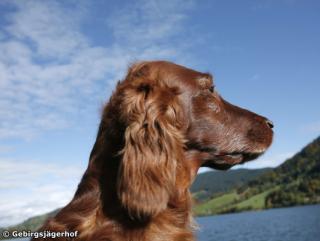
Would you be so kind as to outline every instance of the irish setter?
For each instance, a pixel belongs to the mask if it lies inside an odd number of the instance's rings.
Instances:
[[[191,209],[191,199],[189,188],[200,167],[209,167],[217,169],[228,169],[234,165],[258,158],[270,145],[273,137],[272,122],[261,116],[233,105],[224,100],[215,89],[212,75],[200,72],[165,61],[135,63],[131,66],[124,80],[119,82],[103,112],[96,140],[90,156],[88,167],[71,202],[52,218],[48,220],[40,230],[60,231],[78,231],[79,235],[75,239],[58,238],[54,240],[102,241],[194,241],[194,226]]]

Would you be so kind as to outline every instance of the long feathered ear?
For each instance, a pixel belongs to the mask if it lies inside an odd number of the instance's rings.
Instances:
[[[150,218],[166,208],[170,197],[174,191],[177,162],[182,155],[183,145],[184,142],[179,130],[181,108],[178,102],[177,94],[177,89],[164,86],[149,81],[135,71],[135,75],[138,80],[133,83],[129,88],[124,89],[122,107],[124,118],[128,124],[125,133],[125,146],[122,152],[122,161],[119,168],[117,189],[119,198],[123,205],[127,210],[131,218],[143,219]]]

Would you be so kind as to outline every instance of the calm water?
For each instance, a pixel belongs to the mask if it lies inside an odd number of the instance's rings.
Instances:
[[[199,241],[316,241],[320,240],[320,205],[316,205],[312,206],[308,206],[276,209],[256,212],[249,212],[234,214],[230,214],[208,217],[199,218],[197,219],[200,229],[198,236]]]
[[[276,209],[256,212],[247,212],[236,214],[230,214],[208,217],[198,218],[197,220],[200,227],[198,238],[199,241],[316,241],[320,240],[320,205],[316,205],[312,206],[308,206]],[[16,241],[26,241],[29,239],[13,239]]]

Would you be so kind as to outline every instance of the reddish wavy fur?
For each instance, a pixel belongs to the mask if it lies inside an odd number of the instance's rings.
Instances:
[[[271,144],[272,137],[271,124],[265,118],[227,103],[211,89],[212,81],[211,75],[199,72],[164,61],[135,63],[129,70],[125,79],[119,83],[109,102],[104,109],[95,144],[91,153],[88,167],[71,202],[56,215],[45,223],[41,230],[62,231],[79,231],[79,236],[73,240],[112,241],[124,240],[137,241],[179,240],[183,241],[194,240],[190,193],[189,188],[200,166],[208,166],[224,170],[235,164],[255,158]],[[240,116],[243,124],[232,123]],[[69,240],[66,238],[57,238],[54,240]],[[222,116],[229,115],[228,119]]]

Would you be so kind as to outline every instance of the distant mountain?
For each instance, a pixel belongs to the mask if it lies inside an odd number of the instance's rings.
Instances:
[[[199,174],[191,187],[191,191],[196,201],[203,201],[216,195],[223,192],[226,192],[232,189],[240,187],[246,183],[272,170],[272,168],[264,168],[260,169],[239,169],[224,171],[210,171],[203,173]]]
[[[198,204],[195,208],[195,213],[199,215],[208,215],[231,212],[237,212],[247,210],[251,210],[299,205],[320,203],[320,137],[318,137],[290,159],[286,160],[283,164],[276,168],[267,172],[259,177],[244,184],[240,187],[234,189],[228,192],[220,194],[209,200]]]

